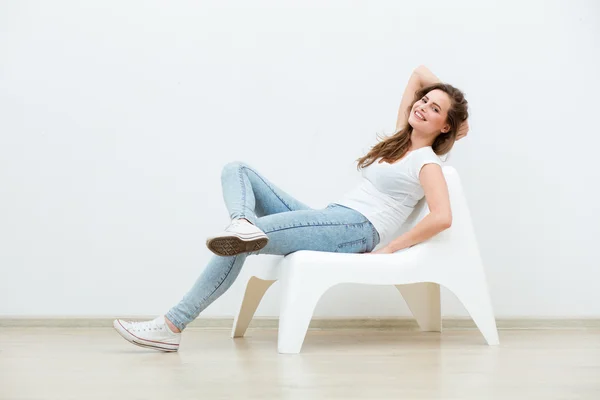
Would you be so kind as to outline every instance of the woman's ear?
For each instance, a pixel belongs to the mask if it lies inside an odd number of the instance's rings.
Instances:
[[[441,133],[445,133],[449,132],[450,128],[451,128],[449,124],[447,124],[442,128]]]

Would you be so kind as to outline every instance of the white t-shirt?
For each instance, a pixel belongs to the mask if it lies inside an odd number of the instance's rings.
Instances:
[[[407,219],[419,200],[424,197],[424,192],[419,179],[419,173],[424,165],[432,163],[442,166],[440,158],[434,152],[432,148],[428,146],[409,152],[405,157],[393,164],[382,162],[378,158],[373,164],[361,169],[363,179],[356,188],[346,194],[337,204],[354,209],[364,215],[373,225],[379,234],[381,243],[386,243],[393,239],[392,235],[398,230]]]

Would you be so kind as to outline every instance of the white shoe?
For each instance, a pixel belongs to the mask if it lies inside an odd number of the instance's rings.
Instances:
[[[120,335],[128,341],[139,346],[167,352],[173,352],[178,351],[179,345],[181,338],[181,333],[174,333],[167,325],[164,316],[160,316],[153,320],[141,322],[131,322],[118,319],[113,322],[114,327]]]
[[[207,247],[214,253],[220,256],[233,256],[241,253],[257,251],[265,247],[268,242],[268,237],[261,229],[243,219],[236,219],[221,233],[215,236],[208,238],[206,242]]]

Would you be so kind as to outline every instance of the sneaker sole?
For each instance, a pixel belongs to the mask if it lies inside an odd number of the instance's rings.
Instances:
[[[268,243],[268,238],[263,236],[257,239],[249,240],[243,240],[236,236],[224,236],[222,237],[208,239],[206,243],[207,247],[215,254],[221,256],[232,256],[243,253],[258,251],[264,248]]]
[[[172,344],[161,342],[153,341],[149,341],[138,337],[129,332],[120,322],[118,319],[113,322],[113,326],[120,335],[122,337],[129,342],[133,344],[141,347],[148,348],[165,352],[177,352],[180,344]]]

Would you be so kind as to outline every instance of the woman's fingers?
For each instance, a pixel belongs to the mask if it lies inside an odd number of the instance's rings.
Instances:
[[[467,135],[469,130],[469,125],[468,120],[465,120],[465,121],[460,124],[462,125],[460,125],[457,133],[456,140],[460,140],[461,139]]]

